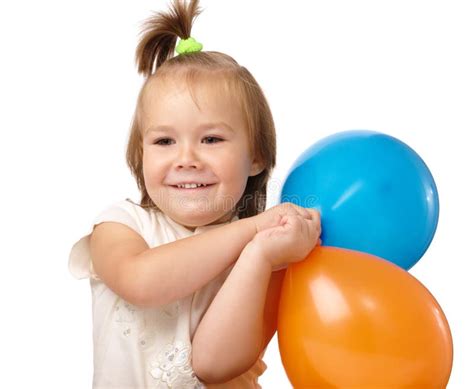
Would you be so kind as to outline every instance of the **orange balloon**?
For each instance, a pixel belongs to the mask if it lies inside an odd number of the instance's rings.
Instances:
[[[284,368],[293,386],[298,389],[310,388],[395,389],[401,388],[432,389],[446,388],[451,371],[453,355],[451,333],[445,316],[436,300],[420,282],[405,270],[390,262],[368,254],[339,248],[317,246],[305,260],[291,265],[287,270],[281,294],[278,323],[278,342]]]

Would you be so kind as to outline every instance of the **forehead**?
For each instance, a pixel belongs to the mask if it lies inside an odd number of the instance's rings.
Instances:
[[[167,77],[169,78],[152,79],[145,85],[142,97],[141,106],[144,121],[156,121],[162,119],[169,119],[166,117],[171,115],[176,116],[177,112],[184,114],[207,117],[211,116],[211,119],[218,120],[218,119],[231,121],[235,124],[243,120],[240,100],[235,92],[234,93],[226,82],[219,80],[201,79],[191,82],[181,79]]]

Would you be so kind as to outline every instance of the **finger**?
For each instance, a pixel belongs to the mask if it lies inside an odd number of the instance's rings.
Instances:
[[[303,218],[299,220],[300,228],[300,232],[302,235],[303,236],[307,236],[308,232],[308,223],[310,220],[311,219],[307,219]]]
[[[282,207],[284,212],[289,215],[298,215],[299,213],[297,209],[297,206],[292,203],[288,202],[284,203],[282,203]]]
[[[321,227],[318,220],[310,219],[312,220],[307,220],[308,229],[308,233],[315,242],[317,237],[318,239],[321,232]]]
[[[293,234],[300,235],[303,233],[302,226],[304,226],[306,219],[303,219],[305,218],[298,214],[296,215],[287,215],[287,218],[288,222],[286,226],[289,233]]]
[[[318,211],[314,210],[312,211],[313,217],[313,219],[311,220],[313,224],[315,229],[317,229],[320,234],[322,229],[321,224],[320,215]]]
[[[311,219],[311,213],[305,208],[289,202],[285,203],[283,203],[283,209],[286,214],[291,215],[297,215],[302,217],[306,219]]]
[[[320,220],[318,216],[314,216],[310,219],[306,219],[307,223],[313,228],[321,229],[321,227]],[[316,215],[318,214],[314,214],[312,215]]]
[[[310,210],[306,208],[296,205],[294,205],[294,206],[298,213],[300,215],[306,219],[311,219],[312,217]]]
[[[313,219],[316,220],[320,221],[320,212],[318,210],[311,208],[309,208],[309,211]]]
[[[301,208],[299,211],[301,216],[309,220],[319,220],[319,213],[313,209],[311,208],[305,208],[301,207]]]
[[[304,236],[304,242],[301,244],[308,245],[309,245],[310,250],[319,245],[319,234],[312,229],[308,226],[306,226],[306,232],[303,236]]]
[[[319,221],[317,220],[311,219],[313,220],[306,220],[307,230],[308,237],[313,240],[316,241],[317,238],[318,240],[321,233],[321,229]]]

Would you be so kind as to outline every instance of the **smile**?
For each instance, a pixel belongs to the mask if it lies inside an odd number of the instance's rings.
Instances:
[[[198,191],[202,191],[206,190],[214,185],[215,184],[185,184],[183,185],[171,186],[171,187],[181,191],[188,191],[193,192]]]

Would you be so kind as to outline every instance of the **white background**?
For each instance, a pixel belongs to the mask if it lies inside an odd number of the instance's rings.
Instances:
[[[2,256],[0,352],[2,356],[0,387],[87,388],[91,386],[92,360],[90,295],[88,281],[75,281],[66,270],[70,246],[89,230],[92,218],[108,204],[129,197],[138,200],[138,191],[125,163],[126,140],[135,102],[142,80],[135,70],[134,55],[140,24],[153,10],[165,10],[166,1],[47,1],[2,2],[0,6],[0,124]],[[278,192],[288,169],[299,154],[318,139],[335,132],[352,129],[369,129],[391,134],[414,148],[427,163],[438,185],[441,209],[438,229],[430,248],[411,272],[433,293],[445,312],[453,333],[455,357],[449,389],[474,387],[472,368],[474,353],[472,302],[474,288],[472,280],[473,155],[474,101],[474,13],[469,1],[300,1],[202,0],[204,11],[197,19],[192,33],[207,49],[228,53],[253,73],[264,90],[273,110],[278,135],[278,163],[269,190],[269,206],[276,204]],[[268,368],[260,381],[264,388],[291,388],[282,369],[275,336],[265,358]]]

